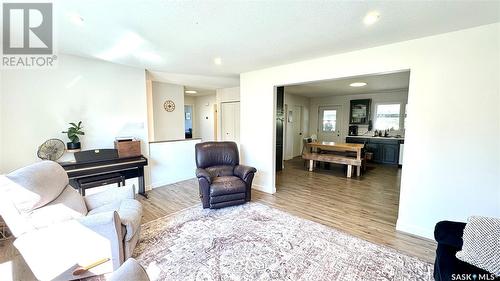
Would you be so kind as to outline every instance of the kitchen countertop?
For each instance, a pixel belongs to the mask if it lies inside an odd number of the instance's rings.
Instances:
[[[378,139],[390,139],[399,140],[403,140],[406,138],[402,137],[392,137],[394,136],[386,137],[378,137],[367,135],[359,135],[357,136],[345,136],[348,138],[361,138]]]

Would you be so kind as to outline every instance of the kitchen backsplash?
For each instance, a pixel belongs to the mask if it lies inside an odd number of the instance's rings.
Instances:
[[[373,130],[369,132],[368,130],[368,126],[366,125],[359,125],[358,128],[358,136],[364,135],[369,136],[373,136],[375,130]],[[389,131],[389,135],[392,136],[400,135],[400,136],[404,137],[405,131],[404,129],[400,130],[393,130]]]

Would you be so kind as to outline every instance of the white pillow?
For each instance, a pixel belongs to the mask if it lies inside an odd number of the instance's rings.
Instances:
[[[469,218],[464,230],[463,239],[463,249],[455,254],[458,259],[494,274],[500,277],[500,218],[494,218],[475,216]]]

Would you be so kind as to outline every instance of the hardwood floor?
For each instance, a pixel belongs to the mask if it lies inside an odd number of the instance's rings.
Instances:
[[[345,172],[342,166],[332,165],[330,170],[316,168],[314,172],[308,172],[304,166],[304,162],[300,158],[285,162],[285,169],[277,174],[277,192],[273,195],[254,190],[252,201],[262,203],[280,209],[297,216],[339,229],[358,237],[379,244],[384,245],[431,262],[434,260],[435,242],[396,231],[395,227],[398,209],[400,177],[401,170],[393,166],[370,164],[367,173],[359,178],[354,177],[350,179],[345,177]],[[198,196],[198,182],[194,179],[148,191],[149,199],[140,198],[144,206],[144,214],[143,221],[147,222],[200,203]]]
[[[368,171],[360,177],[346,178],[343,166],[331,165],[330,169],[316,168],[314,172],[307,171],[301,158],[285,162],[286,168],[277,174],[277,192],[273,195],[254,190],[252,194],[252,201],[262,203],[282,210],[294,215],[332,227],[371,242],[387,246],[408,254],[419,257],[429,262],[433,262],[436,242],[395,231],[399,197],[400,169],[395,167],[371,164]],[[201,204],[198,197],[198,184],[196,178],[148,191],[149,199],[139,196],[144,208],[143,223],[168,215],[189,207]],[[33,275],[16,249],[12,246],[12,239],[0,242],[0,277],[4,269],[13,275],[15,280],[34,280]],[[3,266],[10,264],[10,268]]]

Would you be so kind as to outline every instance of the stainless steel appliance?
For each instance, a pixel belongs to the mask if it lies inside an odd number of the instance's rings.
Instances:
[[[354,125],[350,125],[352,126],[349,126],[349,136],[357,136],[358,134],[358,126]]]

